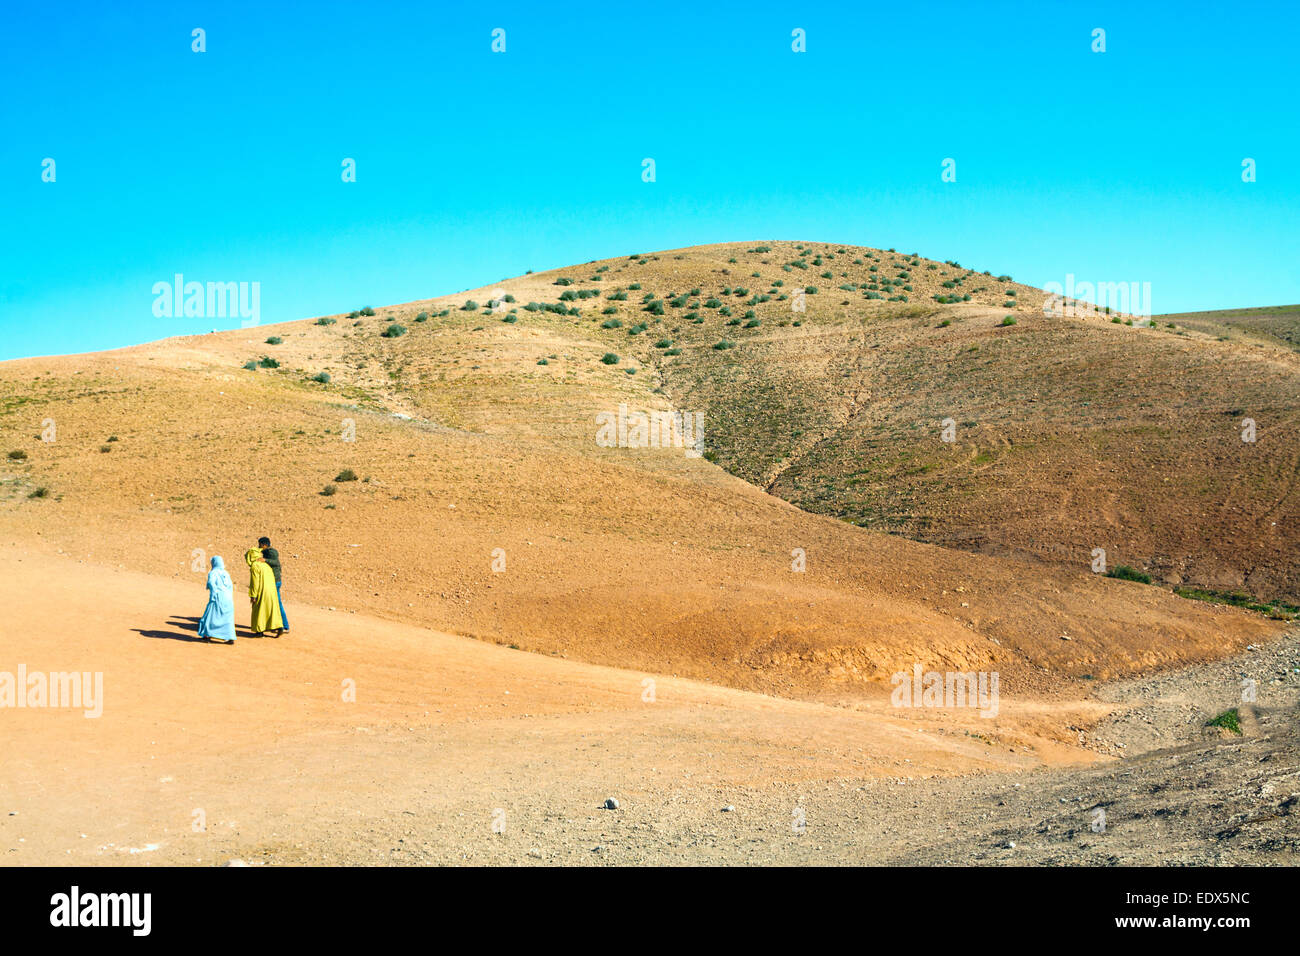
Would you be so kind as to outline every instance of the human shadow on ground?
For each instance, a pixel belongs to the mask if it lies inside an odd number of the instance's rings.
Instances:
[[[167,626],[180,629],[179,630],[131,629],[142,636],[154,639],[168,639],[193,643],[215,643],[197,634],[199,618],[195,617],[185,617],[173,615],[171,619],[167,621]],[[259,636],[247,628],[236,624],[236,637],[241,638],[258,638]]]

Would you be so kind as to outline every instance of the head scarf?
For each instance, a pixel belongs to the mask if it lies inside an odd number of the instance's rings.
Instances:
[[[224,560],[219,556],[212,556],[211,561],[211,569],[207,578],[207,587],[215,593],[223,606],[228,601],[229,595],[233,590],[233,582],[224,567]]]
[[[252,548],[247,551],[245,556],[246,561],[250,568],[254,566],[256,562],[264,560],[261,550],[257,548]]]

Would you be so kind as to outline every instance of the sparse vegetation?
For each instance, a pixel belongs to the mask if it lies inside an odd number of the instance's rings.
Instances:
[[[1152,580],[1151,576],[1126,565],[1119,565],[1106,572],[1107,577],[1147,584],[1151,584]]]
[[[1240,725],[1239,712],[1237,708],[1233,708],[1221,713],[1206,723],[1205,727],[1216,727],[1223,728],[1238,736],[1244,735]]]

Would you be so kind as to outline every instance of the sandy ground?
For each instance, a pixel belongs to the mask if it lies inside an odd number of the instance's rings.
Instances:
[[[102,671],[103,716],[47,708],[5,710],[0,787],[0,842],[8,865],[88,864],[695,863],[1147,862],[1158,860],[1290,862],[1296,837],[1287,827],[1298,783],[1294,708],[1298,642],[1290,637],[1234,661],[1190,669],[1162,684],[1109,685],[1109,701],[1005,702],[999,719],[894,710],[884,700],[848,709],[526,653],[414,626],[309,606],[291,606],[292,632],[279,639],[242,637],[232,648],[198,641],[192,628],[203,602],[192,583],[100,567],[24,548],[0,548],[0,575],[22,600],[4,602],[5,669]],[[1260,670],[1260,719],[1241,740],[1201,739],[1198,723],[1153,717],[1143,707],[1181,692],[1204,704],[1233,699],[1241,666]],[[1149,756],[1121,762],[1026,735],[1044,708],[1097,736],[1080,742],[1114,751],[1116,740],[1134,740]],[[1257,795],[1197,815],[1225,785]],[[1112,808],[1108,834],[1092,834],[1087,813],[1100,803]],[[1122,731],[1123,719],[1157,727],[1145,737]],[[1152,845],[1150,825],[1178,835]],[[1151,752],[1157,745],[1182,745],[1175,757]],[[355,703],[342,699],[348,681],[355,681]]]
[[[888,315],[816,303],[797,327],[777,300],[756,305],[769,325],[736,332],[719,311],[700,326],[672,313],[642,335],[601,322],[611,304],[627,322],[648,316],[640,296],[736,283],[745,251],[723,246],[561,271],[637,295],[585,302],[580,315],[521,310],[513,317],[460,308],[465,294],[348,317],[181,337],[115,352],[0,362],[0,671],[102,673],[103,716],[50,708],[0,709],[0,844],[10,864],[870,862],[1280,862],[1294,800],[1294,643],[1284,622],[1094,573],[1084,560],[1042,560],[1072,520],[1122,542],[1164,541],[1174,562],[1251,563],[1251,576],[1290,581],[1296,458],[1283,415],[1230,471],[1211,451],[1236,405],[1271,403],[1290,416],[1295,355],[1252,354],[1199,333],[1151,340],[1097,317],[1055,324],[1022,305],[1017,326],[996,325],[997,295],[956,307],[946,327],[917,304]],[[221,646],[195,640],[208,555],[223,554],[230,567],[261,533],[272,536],[284,559],[291,634]],[[944,548],[808,512],[742,479],[750,465],[837,502],[868,472],[886,483],[889,509],[922,515],[937,500],[945,522],[1016,531],[1013,540],[938,537]],[[597,440],[596,417],[624,405],[643,410],[706,407],[719,464],[672,447],[609,447]],[[890,675],[912,669],[1000,673],[999,713],[890,706]],[[956,462],[931,462],[934,369],[979,413]],[[1098,414],[1106,468],[1090,472],[1076,451],[1003,428],[1029,407],[1035,429]],[[1204,738],[1201,726],[1240,697],[1242,672],[1259,669],[1260,701],[1243,716],[1243,738]],[[1131,432],[1181,389],[1204,416],[1191,429]],[[1126,382],[1125,404],[1072,391],[1079,379],[1056,357],[1102,358],[1088,389]],[[558,272],[508,280],[518,303],[558,298]],[[1103,840],[1079,844],[1078,817],[1104,805],[1114,811]],[[1140,472],[1155,482],[1132,509],[1114,497]],[[870,466],[878,438],[899,453],[900,474]],[[966,475],[983,483],[946,500],[908,482],[953,490]],[[1127,390],[1158,366],[1150,402]],[[918,296],[945,277],[917,266]],[[1056,382],[1022,403],[1005,390]],[[717,334],[738,335],[736,350],[712,349]],[[410,328],[396,339],[380,333],[399,319]],[[1029,453],[1053,466],[1017,470]]]

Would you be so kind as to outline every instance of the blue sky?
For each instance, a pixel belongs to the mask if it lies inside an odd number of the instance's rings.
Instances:
[[[1108,3],[652,4],[426,3],[263,3],[9,4],[0,38],[0,358],[104,349],[238,322],[153,316],[153,285],[182,272],[187,280],[260,283],[263,324],[456,292],[522,273],[613,256],[726,240],[798,239],[899,248],[1040,284],[1076,280],[1150,282],[1155,312],[1300,302],[1300,99],[1294,64],[1300,44],[1300,8],[1292,4]],[[807,53],[791,52],[792,29],[806,30]],[[357,182],[341,182],[342,159],[356,159]],[[205,29],[207,53],[191,52],[193,28]],[[506,53],[491,52],[492,29],[506,30]],[[1257,182],[1242,183],[1243,158],[1257,161]],[[941,182],[942,160],[956,159],[956,183]],[[1106,53],[1091,52],[1093,29],[1106,29]],[[656,182],[641,181],[643,158],[656,160]],[[41,182],[44,158],[55,159],[56,182]]]

